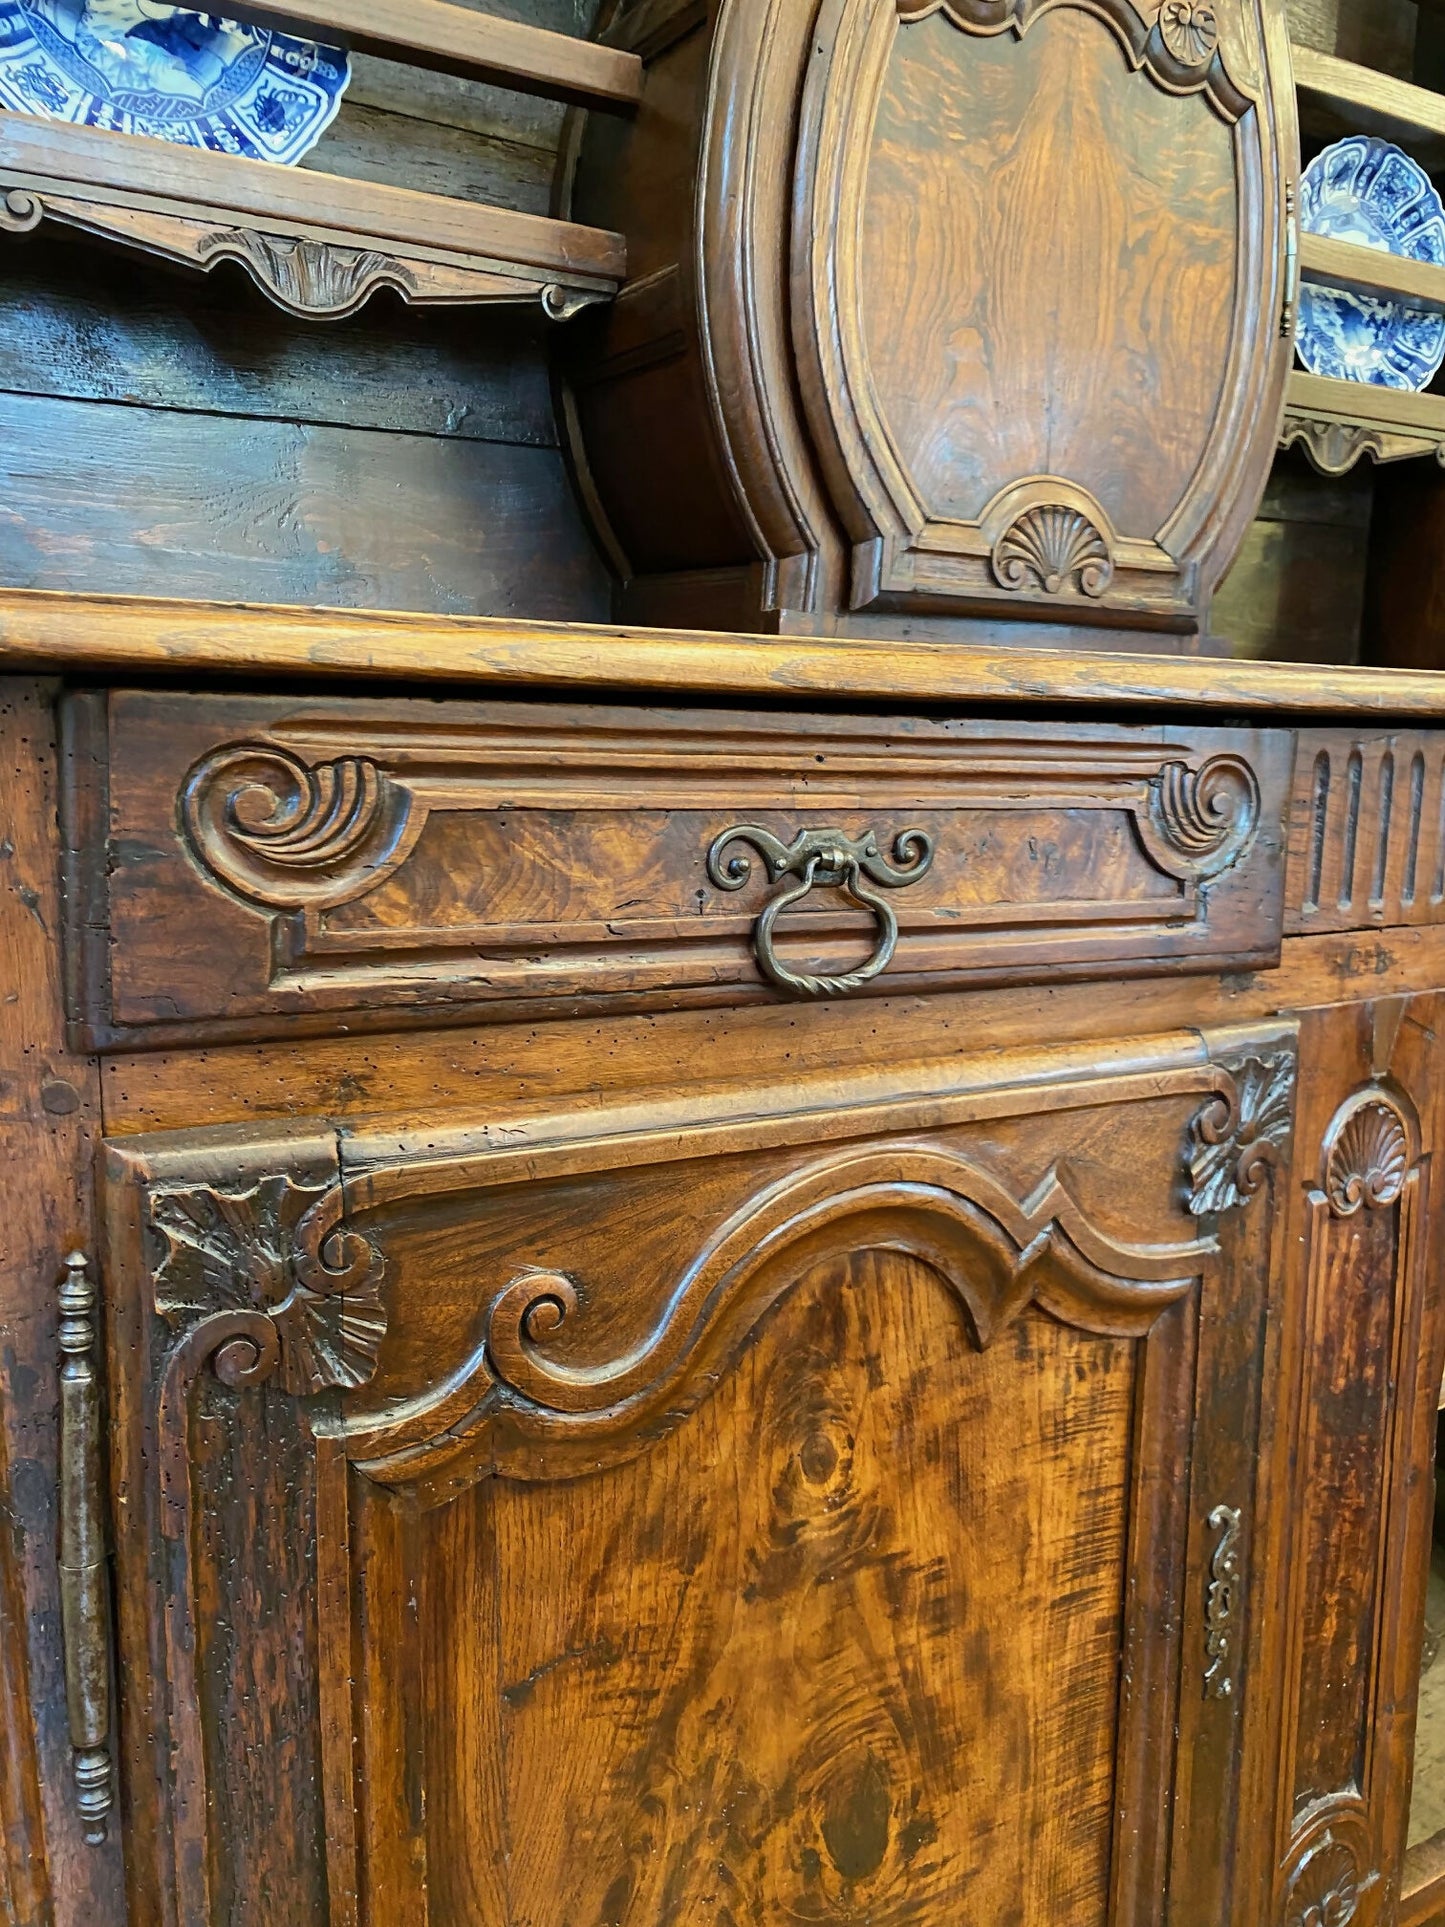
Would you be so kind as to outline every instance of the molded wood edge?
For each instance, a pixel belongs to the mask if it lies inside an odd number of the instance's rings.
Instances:
[[[1000,706],[1214,710],[1280,716],[1445,718],[1445,677],[1432,672],[1065,652],[1010,645],[799,639],[472,618],[100,596],[0,589],[0,673],[40,670],[109,676],[190,675],[395,679],[419,685],[542,687],[736,695],[756,698],[935,706],[963,701]]]

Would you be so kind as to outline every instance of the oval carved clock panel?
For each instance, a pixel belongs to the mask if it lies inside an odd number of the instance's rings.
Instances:
[[[581,211],[637,234],[638,276],[612,314],[589,321],[575,348],[573,422],[593,505],[637,615],[805,630],[985,618],[1190,636],[1206,627],[1209,597],[1258,501],[1275,441],[1287,357],[1286,202],[1296,140],[1286,48],[1254,0],[826,0],[814,11],[763,0],[724,0],[708,21],[675,11],[674,38],[652,52],[649,103],[634,128],[587,134],[571,185]],[[674,175],[684,124],[692,144],[694,193]],[[659,179],[665,137],[674,173]]]

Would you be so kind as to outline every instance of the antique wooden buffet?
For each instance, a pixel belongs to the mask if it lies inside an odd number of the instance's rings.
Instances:
[[[35,572],[0,591],[0,1669],[0,1913],[30,1927],[1416,1927],[1445,1919],[1445,1835],[1410,1819],[1445,1334],[1445,676],[1229,659],[1261,498],[1315,462],[1317,477],[1413,475],[1376,517],[1375,661],[1445,662],[1437,562],[1445,397],[1382,398],[1290,375],[1300,273],[1390,291],[1401,264],[1301,241],[1291,21],[1271,0],[638,0],[571,41],[437,1],[275,9],[376,55],[561,98],[550,214],[298,174],[0,115],[4,224],[140,246],[181,274],[227,260],[313,323],[391,289],[414,303],[531,303],[551,317],[555,405],[573,490],[613,577],[613,620],[543,622],[557,524],[537,525],[536,595],[477,616],[116,594]],[[1338,57],[1301,52],[1319,100],[1427,132],[1437,95]],[[1412,299],[1439,300],[1445,272],[1410,266]]]

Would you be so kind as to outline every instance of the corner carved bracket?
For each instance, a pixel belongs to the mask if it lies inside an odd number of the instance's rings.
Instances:
[[[357,1387],[370,1380],[388,1323],[380,1292],[385,1263],[375,1245],[341,1222],[342,1198],[336,1183],[305,1184],[283,1173],[263,1178],[243,1191],[208,1185],[154,1188],[148,1196],[148,1225],[154,1244],[152,1267],[156,1309],[167,1322],[187,1332],[170,1367],[182,1353],[187,1380],[207,1361],[220,1380],[234,1388],[253,1387],[273,1377],[293,1396]]]
[[[1244,1205],[1259,1191],[1270,1169],[1277,1163],[1292,1134],[1298,1059],[1292,1050],[1260,1056],[1249,1056],[1224,1068],[1230,1080],[1226,1091],[1210,1099],[1197,1115],[1191,1127],[1187,1177],[1188,1207],[1193,1215],[1203,1217]]]

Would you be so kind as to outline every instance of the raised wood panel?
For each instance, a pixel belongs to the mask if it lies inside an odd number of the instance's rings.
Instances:
[[[853,606],[908,592],[1034,603],[1062,597],[1074,619],[1110,603],[1165,623],[1193,600],[1160,538],[1182,509],[1207,447],[1227,376],[1226,343],[1240,296],[1235,135],[1242,102],[1163,92],[1146,73],[1121,86],[1118,30],[1099,16],[1067,8],[1041,14],[1025,33],[970,39],[968,10],[940,9],[882,41],[845,13],[829,40],[830,85],[845,101],[815,131],[821,149],[813,188],[816,228],[813,327],[826,345],[818,355],[815,433],[838,444],[845,518],[867,530],[853,561]],[[840,342],[832,353],[825,315],[836,307]],[[1170,327],[1160,334],[1156,319],[1167,286]],[[1144,355],[1155,361],[1147,387],[1137,379]]]
[[[1286,928],[1292,932],[1358,929],[1445,921],[1445,743],[1431,734],[1333,731],[1302,731],[1298,740],[1293,798],[1290,811]]]
[[[868,1250],[811,1268],[687,1430],[616,1472],[552,1487],[489,1481],[425,1517],[415,1546],[423,1573],[426,1810],[429,1920],[452,1927],[483,1920],[666,1922],[769,1912],[898,1920],[969,1909],[1032,1920],[1107,1921],[1137,1348],[1124,1339],[1084,1339],[1032,1310],[991,1351],[979,1355],[945,1287],[915,1259]],[[493,1705],[479,1708],[478,1682],[500,1681]]]
[[[98,1034],[334,1011],[452,1006],[636,995],[697,1000],[853,983],[892,917],[898,944],[885,981],[992,978],[1268,959],[1275,954],[1285,736],[1244,732],[1070,731],[900,719],[888,725],[788,716],[350,703],[308,710],[275,701],[134,694],[94,709],[73,807],[109,823],[107,858],[77,831],[75,894],[89,905],[72,936],[77,1018]],[[865,903],[840,871],[788,871],[779,853],[815,830],[875,851],[866,875],[883,879]],[[785,887],[795,901],[769,938],[767,919]]]
[[[189,1132],[112,1144],[106,1193],[117,1411],[129,1720],[142,1822],[134,1902],[160,1922],[324,1923],[608,1920],[624,1927],[815,1909],[900,1922],[973,1902],[1113,1926],[1154,1919],[1197,1805],[1204,1839],[1235,1800],[1251,1665],[1252,1455],[1269,1266],[1219,1263],[1220,1242],[1250,1213],[1268,1245],[1272,1165],[1287,1157],[1294,1063],[1289,1033],[1138,1039],[1125,1049],[941,1060],[812,1096],[784,1083],[646,1105],[566,1101],[554,1118],[438,1115],[419,1133]],[[1230,1907],[1227,1862],[1199,1855],[1171,1901],[1171,1917],[1203,1927]],[[1229,1509],[1239,1585],[1221,1592],[1220,1506]],[[1228,1302],[1234,1337],[1222,1345],[1206,1329]]]
[[[1281,1680],[1278,1857],[1274,1907],[1287,1927],[1336,1916],[1366,1927],[1394,1920],[1406,1837],[1410,1759],[1432,1512],[1430,1481],[1419,1476],[1432,1457],[1442,1349],[1438,1286],[1440,1229],[1432,1205],[1432,1156],[1440,1087],[1434,1045],[1438,998],[1348,1007],[1309,1016],[1301,1029],[1302,1062],[1310,1064],[1298,1122],[1290,1244],[1300,1252],[1285,1340],[1285,1370],[1292,1397],[1279,1433],[1281,1585],[1273,1628]]]

